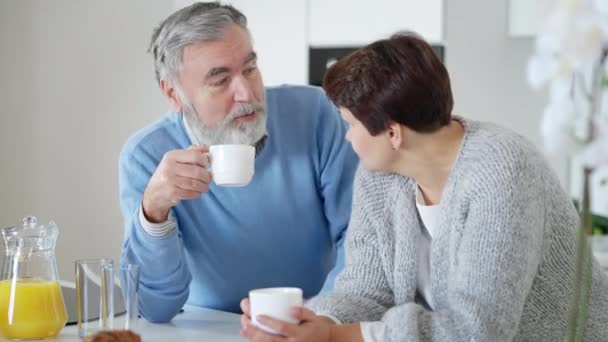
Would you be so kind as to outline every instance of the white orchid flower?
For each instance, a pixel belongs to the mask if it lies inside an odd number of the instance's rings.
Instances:
[[[541,126],[541,133],[548,153],[573,153],[579,151],[588,165],[597,165],[608,162],[608,130],[605,126],[608,121],[608,92],[602,90],[601,94],[591,94],[594,90],[591,82],[595,66],[608,44],[608,0],[556,0],[551,3],[540,33],[537,36],[534,53],[527,66],[527,78],[530,85],[536,89],[549,85],[549,102],[544,111]],[[603,113],[592,110],[598,104]],[[590,140],[591,126],[594,130],[593,141]],[[603,118],[601,130],[598,115]]]
[[[599,13],[592,1],[576,0],[561,0],[556,3],[553,11],[548,16],[544,27],[543,34],[552,37],[552,39],[543,38],[538,40],[540,47],[544,45],[546,49],[557,50],[562,57],[567,59],[569,63],[579,70],[593,63],[597,58],[601,52],[608,37],[608,23],[603,16]],[[550,41],[550,47],[547,46]]]
[[[608,0],[554,0],[536,42],[536,53],[530,60],[527,71],[528,80],[534,88],[550,83],[550,101],[544,112],[541,124],[541,132],[546,149],[550,153],[555,154],[559,153],[569,155],[575,167],[569,171],[582,176],[577,198],[597,197],[598,192],[593,192],[591,186],[591,174],[603,165],[608,163],[608,105],[607,86],[598,87],[598,77],[606,77],[606,70],[597,70],[607,65],[605,52],[608,47]],[[574,314],[569,321],[568,341],[582,341],[586,321]],[[588,301],[577,293],[575,300],[569,305],[573,308],[587,307]],[[589,277],[577,278],[576,288],[582,289],[586,286],[591,286]],[[577,264],[589,267],[589,258],[582,254],[577,255]],[[583,215],[588,214],[594,207],[587,201],[581,201]],[[582,239],[577,244],[578,251],[582,250],[586,240]],[[586,234],[591,232],[580,230]],[[577,266],[577,272],[581,269]]]
[[[527,79],[531,86],[535,89],[539,89],[552,79],[558,73],[560,61],[556,58],[552,56],[545,54],[537,54],[531,58],[528,64],[527,69]]]
[[[550,98],[550,101],[558,101],[572,97],[573,87],[575,86],[573,83],[572,72],[569,73],[564,75],[557,74],[559,75],[553,78],[550,84],[550,90],[549,94]]]
[[[563,153],[567,151],[572,151],[574,147],[573,130],[572,122],[576,119],[576,111],[572,102],[568,100],[556,100],[548,104],[544,112],[541,124],[541,132],[544,144],[548,152],[552,154]]]
[[[603,165],[608,164],[608,124],[604,123],[603,128],[597,130],[598,136],[599,137],[581,151],[583,161],[584,165],[590,168],[595,169]],[[598,127],[596,124],[596,130]]]
[[[597,10],[598,14],[604,18],[604,20],[608,20],[608,1],[604,0],[593,0],[593,7]]]

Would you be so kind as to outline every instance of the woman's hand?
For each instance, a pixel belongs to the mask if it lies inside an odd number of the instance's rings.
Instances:
[[[279,335],[270,334],[253,325],[250,315],[249,299],[244,299],[241,303],[241,308],[244,313],[241,318],[241,322],[242,326],[241,335],[253,342],[309,342],[330,342],[330,331],[332,323],[330,323],[326,317],[318,316],[308,309],[301,307],[293,308],[291,314],[294,319],[300,320],[300,324],[297,325],[275,319],[262,315],[257,317],[258,322],[279,333]]]

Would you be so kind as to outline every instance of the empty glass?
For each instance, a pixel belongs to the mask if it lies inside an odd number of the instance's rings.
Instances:
[[[124,329],[135,331],[137,330],[138,314],[138,301],[139,275],[140,269],[138,265],[134,264],[126,264],[121,267],[120,272],[120,279],[126,312]]]
[[[75,263],[76,279],[78,326],[78,330],[80,338],[95,334],[100,331],[113,329],[114,317],[114,274],[113,261],[109,259],[91,259],[87,260],[78,260]]]

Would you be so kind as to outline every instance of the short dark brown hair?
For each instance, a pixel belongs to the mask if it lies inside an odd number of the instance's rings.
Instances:
[[[433,132],[450,123],[453,101],[449,76],[447,70],[430,45],[417,34],[411,32],[397,33],[388,39],[377,41],[353,52],[337,61],[326,73],[323,84],[328,96],[337,106],[346,108],[363,124],[372,135],[381,134],[393,121],[402,124],[417,132]]]

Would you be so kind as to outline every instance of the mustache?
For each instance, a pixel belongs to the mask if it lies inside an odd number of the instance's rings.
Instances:
[[[224,121],[226,123],[230,122],[239,117],[249,114],[253,112],[259,113],[264,112],[264,106],[260,103],[255,103],[249,102],[247,103],[242,103],[238,105],[238,107],[231,111],[226,117]]]

